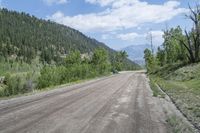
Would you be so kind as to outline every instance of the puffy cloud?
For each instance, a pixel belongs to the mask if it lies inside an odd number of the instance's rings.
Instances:
[[[116,37],[119,39],[126,41],[132,41],[136,39],[137,38],[143,37],[144,36],[137,33],[133,32],[132,33],[118,34]]]
[[[137,39],[141,40],[145,40],[148,41],[148,39],[149,33],[145,34],[139,34],[135,32],[129,32],[131,33],[117,34],[115,37],[124,41],[135,41]],[[153,42],[159,45],[162,43],[164,39],[163,40],[163,36],[164,32],[159,30],[154,30],[156,31],[151,31]]]
[[[114,39],[115,39],[117,34],[119,34],[117,32],[113,31],[114,32],[105,33],[101,35],[101,37],[103,40]]]
[[[159,23],[164,22],[171,19],[176,16],[187,12],[187,9],[179,7],[180,3],[179,1],[168,1],[161,5],[154,4],[150,4],[146,2],[142,2],[138,0],[87,0],[85,1],[94,4],[99,4],[102,6],[108,6],[108,8],[104,11],[97,13],[81,14],[73,16],[65,16],[62,12],[58,11],[56,12],[52,15],[47,18],[50,19],[59,23],[75,28],[84,32],[101,31],[115,31],[125,29],[133,28],[137,27],[142,24],[147,23]],[[45,0],[48,1],[56,1],[54,0]]]
[[[43,2],[50,6],[50,5],[55,4],[63,4],[68,3],[68,0],[43,0]]]
[[[100,37],[104,40],[106,40],[111,38],[111,35],[107,34],[104,34]]]
[[[162,31],[152,31],[151,34],[152,32],[153,41],[157,43],[157,44],[161,44],[164,40],[163,38],[164,32]]]
[[[115,1],[116,0],[84,0],[87,2],[91,4],[100,4],[102,6],[106,6],[111,4],[111,3]]]
[[[114,8],[118,7],[122,7],[121,6],[134,4],[140,2],[137,0],[84,0],[87,2],[91,4],[98,4],[102,6],[112,6],[113,8],[116,7]]]

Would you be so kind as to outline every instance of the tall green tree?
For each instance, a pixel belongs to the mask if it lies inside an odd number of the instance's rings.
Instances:
[[[166,58],[165,62],[161,62],[164,64],[170,64],[174,63],[178,61],[181,61],[186,60],[187,57],[185,48],[180,44],[180,41],[184,41],[184,36],[182,32],[182,30],[179,25],[178,27],[174,28],[172,28],[169,30],[164,31],[164,36],[163,34],[164,41],[163,46]]]
[[[75,51],[69,53],[66,57],[65,62],[66,66],[70,66],[75,64],[76,65],[81,64],[82,60],[81,59],[81,53],[79,51],[75,50]]]
[[[144,54],[145,63],[147,63],[145,65],[148,73],[150,73],[154,70],[156,66],[156,62],[153,53],[152,55],[152,51],[148,49],[145,49]]]
[[[163,66],[165,65],[166,61],[166,54],[165,50],[160,47],[158,47],[157,55],[156,56],[158,63],[158,65],[162,67]]]
[[[120,71],[124,69],[124,67],[125,63],[124,63],[126,58],[128,57],[128,53],[127,55],[126,51],[120,51],[116,53],[113,59],[112,63],[113,69],[118,70],[116,71]]]
[[[91,61],[94,66],[98,71],[101,75],[102,74],[109,71],[110,67],[110,65],[108,61],[108,54],[106,50],[102,48],[99,48],[95,50],[92,57],[92,61]]]

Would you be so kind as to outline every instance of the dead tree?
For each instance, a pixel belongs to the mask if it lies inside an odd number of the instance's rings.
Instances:
[[[189,54],[188,53],[188,58],[191,63],[195,63],[200,61],[200,57],[199,59],[200,53],[199,54],[200,48],[200,13],[199,4],[198,6],[197,4],[195,9],[192,9],[189,5],[190,13],[191,11],[190,15],[187,15],[188,18],[194,23],[194,27],[192,28],[191,32],[189,32],[185,30],[185,34],[186,38],[187,41],[185,42],[182,40],[180,41],[182,45],[186,48]]]

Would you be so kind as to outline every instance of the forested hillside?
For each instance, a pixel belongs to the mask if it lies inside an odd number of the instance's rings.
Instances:
[[[0,9],[0,97],[15,95],[35,91],[33,90],[44,89],[52,86],[74,82],[82,80],[110,74],[111,72],[116,73],[122,70],[133,70],[141,68],[137,64],[127,59],[127,54],[123,51],[117,52],[106,46],[106,45],[88,37],[76,30],[66,26],[58,24],[57,23],[40,19],[25,13],[19,13],[14,11],[10,11],[6,9]]]
[[[62,55],[66,55],[69,51],[78,50],[82,53],[90,52],[99,46],[103,47],[111,52],[114,52],[103,44],[96,41],[87,37],[78,31],[62,25],[57,24],[53,22],[42,20],[24,13],[18,13],[13,11],[9,11],[6,9],[2,9],[0,12],[0,24],[1,28],[0,33],[0,42],[1,40],[0,51],[1,55],[6,59],[14,55],[17,60],[22,60],[26,62],[29,62],[37,56],[40,56],[41,61],[45,61],[50,64],[51,60],[55,61],[59,61],[59,59]]]
[[[106,45],[86,36],[80,32],[76,30],[66,26],[58,24],[53,22],[40,19],[25,13],[19,13],[14,11],[10,11],[6,9],[0,9],[0,24],[1,28],[0,33],[0,60],[6,60],[4,61],[12,60],[23,61],[29,63],[38,56],[41,62],[50,64],[53,62],[59,63],[62,61],[62,57],[67,55],[71,51],[77,50],[84,54],[86,53],[89,54],[94,51],[95,48],[101,47],[107,50],[111,59],[115,52],[115,51],[106,46]],[[127,60],[126,63],[130,65],[137,65]]]

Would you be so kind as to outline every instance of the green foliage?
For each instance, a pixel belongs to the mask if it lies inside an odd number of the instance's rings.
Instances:
[[[30,64],[35,58],[39,58],[39,61],[43,64],[63,64],[66,62],[62,59],[68,55],[69,55],[70,51],[80,51],[81,54],[88,54],[93,53],[95,49],[99,47],[104,48],[109,54],[109,61],[116,52],[108,47],[106,45],[88,37],[78,31],[66,26],[58,24],[54,22],[43,20],[22,12],[23,13],[18,13],[14,11],[10,11],[6,9],[0,9],[0,23],[1,27],[0,34],[0,62],[21,62],[21,63],[25,62]],[[132,67],[138,67],[138,65],[134,63],[129,60],[126,60],[125,63]]]
[[[125,61],[128,56],[126,52],[124,51],[119,51],[121,52],[117,52],[114,57],[112,61],[112,65],[113,69],[112,67],[113,71],[118,70],[116,71],[126,70],[126,67],[127,63],[126,65]]]
[[[181,45],[180,41],[185,41],[185,38],[180,27],[179,26],[176,28],[172,28],[169,30],[167,30],[165,31],[163,36],[164,40],[163,44],[160,48],[159,46],[157,52],[155,55],[152,54],[150,50],[147,49],[144,51],[145,55],[146,67],[148,72],[154,72],[160,70],[159,66],[160,67],[169,67],[174,65],[172,64],[186,64],[184,63],[188,62],[187,57],[187,52],[185,48]]]
[[[30,64],[23,62],[16,61],[10,62],[12,61],[6,62],[4,61],[0,62],[0,76],[4,76],[7,73],[24,73],[32,71],[40,71],[40,69],[42,66],[41,62],[40,64],[37,58],[31,61],[33,62]]]
[[[51,86],[59,85],[65,83],[73,82],[79,80],[96,77],[97,76],[107,74],[110,72],[110,65],[108,61],[108,55],[105,49],[99,48],[100,49],[96,49],[92,57],[92,58],[91,62],[90,60],[85,58],[83,59],[81,59],[80,52],[76,51],[74,52],[70,52],[70,53],[66,58],[66,63],[64,67],[64,65],[58,66],[46,66],[42,69],[40,73],[41,75],[38,80],[38,88],[41,89]]]
[[[199,90],[200,84],[199,80],[200,72],[199,74],[200,69],[199,65],[200,57],[200,14],[199,15],[200,9],[198,4],[195,9],[190,7],[191,14],[187,17],[193,21],[193,28],[189,31],[185,30],[185,34],[182,33],[182,29],[178,26],[177,28],[172,28],[164,32],[164,41],[163,46],[159,48],[157,53],[153,56],[147,49],[145,52],[145,59],[148,72],[154,71],[151,75],[153,74],[159,78],[158,83],[161,88],[167,93],[177,106],[184,114],[196,127],[200,128],[200,125],[197,123],[200,123],[200,111],[199,109],[200,105],[199,103],[200,99],[199,94],[200,96],[200,88]],[[176,120],[176,118],[169,118],[168,122],[172,128],[172,132],[192,132],[186,128],[177,128],[177,126],[185,127],[177,123],[183,123]],[[156,64],[152,63],[154,56],[156,56]],[[158,64],[159,68],[155,67]]]
[[[22,74],[21,76],[20,74],[14,75],[10,75],[9,73],[5,75],[4,84],[5,85],[3,89],[0,90],[0,97],[21,94],[32,91],[34,88],[35,87],[34,82],[35,74],[30,73],[26,74]]]
[[[111,55],[115,53],[115,51],[111,49],[104,44],[85,36],[85,35],[78,31],[66,26],[58,24],[54,22],[43,20],[22,12],[23,13],[18,13],[14,11],[10,11],[6,9],[0,9],[0,23],[1,27],[0,34],[0,59],[6,61],[13,59],[19,61],[23,61],[29,63],[39,55],[41,63],[46,63],[50,64],[53,62],[59,63],[62,59],[61,57],[66,55],[71,51],[79,50],[82,53],[89,53],[93,51],[100,46],[107,50]]]
[[[166,57],[162,57],[158,59],[162,59],[159,61],[162,62],[164,64],[171,64],[176,62],[185,60],[187,59],[187,55],[186,50],[180,43],[180,40],[184,41],[184,39],[185,39],[181,29],[179,25],[178,27],[174,28],[169,29],[171,30],[167,30],[164,32],[163,39],[164,37],[163,50],[164,54],[161,55]],[[159,50],[158,52],[160,52]],[[162,60],[163,59],[165,60]]]
[[[174,133],[195,133],[196,131],[194,129],[184,122],[184,120],[183,120],[177,116],[175,115],[173,115],[169,117],[168,116],[167,120],[166,120],[169,126],[169,132]]]
[[[186,81],[182,82],[184,81],[166,80],[160,79],[159,84],[166,93],[172,98],[175,103],[179,108],[187,117],[191,122],[199,128],[200,126],[198,123],[200,123],[200,119],[199,110],[200,105],[199,101],[200,99],[199,94],[200,96],[200,90],[199,88],[200,84],[199,80],[193,79],[195,80]]]
[[[105,50],[105,49],[100,48],[95,50],[93,55],[92,60],[93,65],[96,65],[103,64],[103,63],[108,61],[108,54]]]
[[[158,68],[153,65],[158,65],[159,67],[163,67],[179,63],[182,64],[190,63],[188,64],[197,63],[200,61],[200,19],[199,14],[200,10],[199,5],[196,5],[196,7],[192,9],[189,5],[190,13],[188,16],[189,19],[192,20],[194,26],[193,27],[189,32],[185,30],[185,35],[179,25],[175,28],[172,28],[168,30],[164,31],[164,36],[163,34],[164,41],[162,46],[158,48],[156,55],[151,56],[153,55],[149,51],[145,50],[145,57],[146,65],[148,72],[153,70],[156,71],[155,68],[157,69]],[[155,56],[156,57],[155,61],[157,62],[153,63],[153,57]]]
[[[108,74],[111,69],[111,60],[116,52],[108,47],[104,44],[97,41],[86,36],[80,32],[69,27],[52,22],[40,19],[25,13],[19,13],[14,11],[10,11],[6,9],[0,9],[0,23],[1,27],[0,34],[0,77],[5,76],[6,73],[13,73],[9,76],[7,75],[3,84],[0,84],[0,96],[6,96],[15,95],[28,92],[34,90],[36,86],[40,89],[46,87],[76,81],[81,79],[90,78],[101,75]],[[125,65],[124,69],[132,69],[139,68],[138,65],[125,58],[124,63]],[[41,76],[37,76],[39,72]],[[89,55],[85,56],[82,55]]]
[[[199,81],[200,77],[200,64],[191,64],[186,66],[185,66],[175,70],[167,74],[166,78],[169,80],[170,78],[170,80],[183,81],[188,81],[194,79],[198,79]]]
[[[150,86],[153,92],[153,96],[155,97],[159,97],[158,96],[162,98],[165,98],[165,94],[159,89],[156,83],[156,80],[154,78],[150,77]]]
[[[80,64],[81,62],[81,53],[80,52],[76,50],[77,51],[71,52],[70,52],[69,56],[68,54],[65,60],[65,62],[66,66],[70,66],[76,64]]]
[[[159,46],[158,49],[156,57],[158,62],[158,65],[162,67],[163,66],[164,66],[166,61],[166,57],[165,50],[162,50]]]
[[[184,47],[187,51],[187,56],[190,63],[196,63],[200,61],[200,7],[199,9],[200,5],[198,4],[197,3],[195,8],[191,8],[189,5],[190,13],[190,15],[188,15],[188,18],[193,22],[193,26],[190,32],[189,32],[185,30],[185,32],[186,42],[182,41],[180,41]]]
[[[199,112],[200,102],[199,104],[200,98],[200,84],[199,80],[200,74],[200,65],[199,63],[197,64],[191,64],[186,66],[183,64],[174,64],[169,66],[165,66],[149,77],[154,77],[154,78],[156,82],[170,97],[179,108],[188,118],[192,123],[198,127],[200,127],[200,125],[197,124],[200,123],[200,116]]]
[[[22,12],[23,13],[18,13],[14,11],[10,11],[6,9],[0,9],[0,23],[1,27],[0,34],[0,59],[5,61],[12,60],[23,61],[29,63],[38,56],[43,64],[59,63],[63,62],[63,56],[68,55],[70,51],[74,51],[76,50],[81,52],[79,53],[89,53],[93,52],[96,48],[101,47],[105,49],[111,55],[115,53],[115,51],[106,46],[106,45],[88,37],[78,31],[66,26],[58,24],[54,22],[43,20]]]
[[[154,56],[151,51],[152,50],[146,49],[145,48],[144,55],[145,60],[146,64],[146,68],[148,73],[152,72],[155,68],[156,66],[156,61]]]
[[[108,60],[108,54],[105,49],[101,48],[95,50],[93,55],[92,58],[91,62],[93,66],[97,71],[98,72],[100,73],[98,74],[103,74],[109,72],[110,70],[110,64]]]
[[[81,65],[76,65],[68,67],[61,66],[57,67],[53,67],[47,66],[49,67],[44,67],[41,71],[41,75],[38,80],[38,87],[39,89],[43,89],[50,86],[53,86],[62,84],[72,82],[79,80],[90,78],[97,76],[97,72],[93,69],[91,65],[85,64],[79,64]]]
[[[5,95],[7,96],[14,95],[18,94],[22,92],[22,93],[26,90],[24,90],[21,77],[17,76],[12,76],[14,77],[10,77],[7,82],[7,86],[4,92]]]

